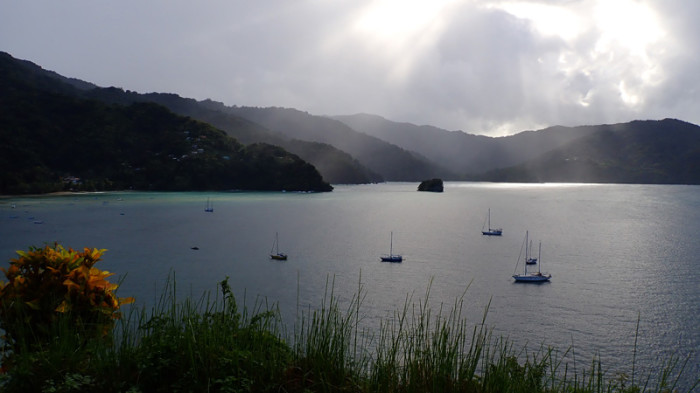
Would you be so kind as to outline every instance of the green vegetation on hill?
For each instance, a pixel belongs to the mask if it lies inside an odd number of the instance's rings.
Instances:
[[[314,165],[326,180],[334,184],[361,184],[382,182],[384,180],[382,176],[364,166],[356,159],[349,154],[330,145],[325,143],[311,142],[294,139],[290,140],[279,141],[279,145],[283,147],[288,151],[302,157]]]
[[[477,178],[491,181],[564,182],[638,183],[643,184],[700,184],[700,127],[692,124],[672,119],[658,121],[635,121],[628,123],[606,126],[595,126],[595,131],[562,147],[553,150],[535,159],[520,165],[489,172]]]
[[[245,144],[256,143],[266,143],[279,146],[290,152],[295,154],[316,167],[326,181],[335,184],[355,184],[381,182],[383,177],[365,166],[349,154],[337,148],[330,144],[292,138],[280,132],[268,129],[252,121],[230,113],[225,105],[209,100],[205,100],[200,102],[169,94],[153,94],[144,95],[138,99],[145,99],[162,104],[179,114],[187,115],[210,124],[225,131],[230,135]],[[105,89],[97,89],[90,92],[90,95],[102,94]]]
[[[129,105],[108,104],[63,94],[73,88],[49,77],[23,72],[23,67],[0,60],[0,71],[8,71],[0,76],[0,194],[40,193],[68,190],[100,190],[123,189],[148,190],[262,190],[329,191],[333,188],[324,181],[313,166],[280,148],[263,144],[244,146],[224,132],[204,123],[176,115],[160,105],[145,103]]]
[[[414,151],[462,176],[466,180],[522,182],[599,182],[673,184],[700,184],[700,126],[673,119],[638,121],[608,125],[595,125],[572,127],[557,126],[535,131],[529,131],[498,138],[467,134],[463,132],[442,130],[434,127],[393,122],[377,116],[359,115],[333,117],[358,130],[382,139],[408,150]]]
[[[355,130],[339,121],[325,117],[312,115],[308,113],[289,108],[224,107],[226,112],[248,119],[269,129],[294,139],[323,143],[331,145],[347,153],[359,161],[363,166],[380,175],[387,181],[419,181],[423,179],[438,176],[449,178],[453,176],[446,170],[432,163],[416,152],[409,151],[380,139]]]
[[[292,139],[281,133],[269,130],[258,124],[239,116],[229,113],[224,105],[209,100],[199,101],[181,97],[175,94],[159,93],[140,94],[111,87],[109,88],[93,88],[80,94],[82,95],[109,103],[129,104],[137,102],[153,102],[165,106],[175,113],[193,118],[210,124],[226,132],[240,142],[246,145],[254,143],[265,143],[279,146],[312,164],[323,177],[325,181],[336,184],[352,184],[378,182],[383,181],[382,177],[364,166],[348,154],[328,144]]]

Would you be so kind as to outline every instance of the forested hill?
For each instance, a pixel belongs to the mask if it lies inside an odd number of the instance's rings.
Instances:
[[[291,138],[282,133],[271,130],[245,118],[228,113],[217,106],[212,106],[210,101],[206,100],[202,102],[168,93],[154,93],[142,94],[111,87],[109,88],[92,88],[82,93],[83,96],[106,102],[127,104],[137,102],[153,102],[164,106],[176,113],[194,118],[212,125],[224,131],[244,144],[261,143],[266,143],[282,147],[286,150],[295,154],[316,167],[326,181],[337,184],[352,184],[376,182],[384,181],[382,176],[368,169],[347,153],[327,143],[321,143]]]
[[[393,144],[381,139],[356,130],[339,121],[327,117],[317,116],[291,108],[284,108],[228,107],[211,101],[210,105],[214,106],[227,113],[242,117],[292,138],[309,141],[330,144],[351,155],[369,169],[383,176],[385,180],[398,181],[418,181],[432,177],[455,178],[455,173],[436,164],[420,154],[419,150],[412,151]]]
[[[413,150],[461,175],[462,179],[503,182],[596,182],[674,184],[700,184],[700,126],[674,119],[634,121],[626,123],[569,127],[557,126],[535,131],[527,131],[504,137],[495,138],[444,130],[435,127],[393,122],[374,115],[361,114],[334,117],[354,128],[407,149]]]
[[[379,116],[366,114],[356,114],[332,117],[357,130],[387,141],[408,150],[415,151],[457,174],[479,174],[495,169],[517,165],[538,157],[546,152],[595,131],[580,127],[573,128],[553,127],[536,131],[528,131],[504,137],[492,137],[470,134],[460,131],[450,131],[427,125],[420,126],[408,123],[390,121]]]
[[[3,54],[0,58],[0,194],[42,193],[65,190],[99,190],[122,189],[147,190],[262,190],[329,191],[333,188],[324,181],[313,166],[279,147],[263,144],[244,146],[223,132],[207,124],[176,115],[160,105],[145,103],[129,105],[112,105],[68,95],[74,88],[71,84],[56,78],[27,72],[26,65],[13,61]]]
[[[700,126],[673,119],[665,119],[657,121],[637,121],[611,125],[589,126],[587,135],[520,165],[498,169],[481,175],[476,179],[496,181],[541,182],[588,182],[611,183],[668,184],[700,184]]]
[[[327,182],[341,184],[378,182],[383,180],[382,176],[361,164],[357,159],[329,144],[295,139],[282,133],[267,129],[251,121],[211,106],[208,100],[201,102],[169,93],[154,93],[142,94],[113,87],[102,88],[91,83],[72,78],[67,78],[52,71],[46,70],[31,62],[17,59],[6,53],[0,52],[0,59],[15,76],[21,76],[23,81],[43,90],[62,93],[70,96],[98,100],[106,103],[127,105],[138,102],[152,102],[165,106],[175,113],[202,121],[224,131],[245,145],[256,143],[266,143],[282,147],[315,166]]]

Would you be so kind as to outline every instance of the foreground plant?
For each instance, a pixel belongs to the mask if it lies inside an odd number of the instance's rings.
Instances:
[[[133,339],[134,345],[126,349],[130,352],[129,360],[122,357],[121,366],[129,371],[123,374],[136,376],[139,388],[146,392],[170,392],[174,391],[203,392],[219,392],[274,391],[291,356],[289,347],[282,341],[278,330],[279,314],[276,310],[268,308],[263,311],[258,305],[251,311],[244,305],[240,310],[230,287],[227,278],[219,283],[222,298],[205,296],[195,303],[190,297],[181,302],[177,302],[174,280],[166,285],[166,291],[149,316],[144,312],[136,318],[135,329],[121,335]]]
[[[58,322],[69,325],[85,340],[96,337],[105,337],[111,332],[115,321],[121,317],[120,306],[133,302],[134,298],[118,298],[115,293],[118,284],[111,283],[106,279],[114,274],[94,267],[106,250],[85,248],[80,252],[55,243],[42,248],[30,247],[28,251],[18,251],[19,258],[11,259],[9,268],[1,268],[8,282],[0,282],[0,327],[4,332],[3,342],[5,349],[17,353],[24,345],[30,348],[43,346],[55,337]]]

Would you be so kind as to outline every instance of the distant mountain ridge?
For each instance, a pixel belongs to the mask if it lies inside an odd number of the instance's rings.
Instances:
[[[426,177],[439,176],[454,178],[456,175],[430,162],[416,153],[408,151],[379,139],[354,130],[342,123],[322,116],[316,116],[289,108],[263,108],[228,106],[209,100],[199,101],[180,97],[174,94],[159,93],[139,94],[112,87],[93,89],[85,93],[88,97],[114,103],[153,102],[163,105],[175,112],[207,122],[225,131],[243,143],[263,142],[281,146],[313,164],[327,181],[337,184],[346,183],[354,184],[385,181],[418,181]]]
[[[620,124],[582,127],[587,131],[587,135],[520,165],[494,170],[483,174],[482,178],[491,181],[560,182],[633,183],[668,184],[700,184],[700,126],[674,119],[665,119],[657,121],[636,121]]]
[[[223,107],[222,110],[246,118],[267,128],[297,139],[330,144],[350,154],[371,170],[381,174],[386,180],[397,181],[419,181],[428,177],[454,177],[455,175],[424,158],[414,151],[410,151],[380,139],[355,130],[341,122],[322,116],[314,116],[295,109],[283,108]]]
[[[360,114],[333,117],[356,129],[407,149],[415,149],[429,159],[446,167],[453,172],[462,174],[462,179],[503,182],[594,182],[679,184],[700,184],[700,126],[674,119],[635,121],[617,124],[570,127],[556,126],[536,131],[526,131],[510,136],[494,138],[467,134],[459,131],[448,131],[435,127],[393,122],[375,115]]]
[[[205,101],[201,103],[193,99],[183,98],[175,94],[163,93],[142,94],[113,87],[102,88],[91,83],[72,78],[66,78],[52,71],[47,70],[29,61],[16,59],[4,52],[0,52],[0,62],[7,65],[5,78],[9,78],[20,72],[22,81],[30,86],[41,90],[89,99],[94,99],[109,103],[127,105],[138,102],[153,102],[164,106],[176,113],[209,123],[225,131],[243,144],[266,143],[280,146],[314,165],[319,170],[326,181],[338,184],[379,182],[384,180],[381,175],[366,168],[354,158],[330,145],[291,139],[282,134],[276,133],[243,118],[208,108]]]
[[[63,77],[26,61],[15,60],[17,65],[11,72],[36,68],[26,80],[31,86],[48,86],[50,80],[61,80],[61,85],[52,86],[50,91],[108,103],[127,104],[138,102],[155,102],[176,113],[211,124],[246,144],[261,142],[280,146],[314,165],[327,181],[334,183],[362,183],[384,181],[415,181],[427,179],[527,182],[591,182],[700,184],[700,152],[700,126],[674,119],[639,121],[618,124],[571,127],[556,126],[497,138],[391,121],[375,115],[316,116],[291,108],[230,106],[209,100],[199,101],[166,93],[139,94],[118,88],[100,88],[88,82]],[[0,53],[1,60],[11,56]]]
[[[334,183],[364,183],[384,181],[418,181],[424,178],[438,176],[455,178],[455,175],[429,162],[414,152],[410,152],[381,140],[356,131],[337,121],[320,116],[314,116],[290,108],[269,108],[231,107],[210,100],[198,101],[166,93],[141,94],[112,87],[101,88],[89,83],[63,77],[53,72],[44,70],[28,61],[20,61],[24,68],[33,68],[33,74],[45,79],[55,79],[70,83],[81,92],[62,90],[66,94],[74,94],[111,103],[126,104],[137,102],[153,102],[163,105],[176,113],[207,122],[223,130],[245,144],[259,142],[274,144],[297,154],[317,167],[327,181]]]
[[[18,63],[0,53],[0,194],[42,193],[69,190],[88,191],[122,189],[147,190],[262,190],[329,191],[333,188],[324,181],[313,166],[278,147],[266,144],[243,145],[211,125],[172,113],[165,107],[152,103],[137,103],[126,106],[105,103],[81,97],[76,87],[53,74],[34,71],[24,63]]]
[[[243,144],[260,143],[267,143],[282,147],[314,165],[322,175],[326,181],[337,184],[378,182],[383,181],[382,176],[368,169],[355,159],[346,153],[329,144],[320,143],[290,138],[283,134],[266,128],[250,120],[222,110],[224,105],[207,100],[201,102],[173,94],[163,93],[156,93],[140,94],[112,87],[93,89],[84,93],[87,97],[107,102],[126,104],[136,102],[153,102],[164,106],[176,113],[194,118],[211,124],[218,128],[223,130]]]
[[[527,131],[505,137],[491,137],[469,134],[459,131],[449,131],[431,126],[419,126],[408,123],[393,122],[376,115],[359,114],[332,117],[359,131],[372,135],[406,149],[419,152],[428,159],[441,165],[462,176],[487,172],[494,169],[516,165],[535,158],[544,153],[595,131],[584,127],[570,128],[558,126],[536,131]]]

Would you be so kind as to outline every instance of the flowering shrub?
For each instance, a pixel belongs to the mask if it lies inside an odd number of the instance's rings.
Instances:
[[[60,318],[64,318],[86,338],[106,335],[113,326],[115,320],[122,317],[118,310],[121,305],[133,302],[133,298],[117,298],[114,292],[118,286],[105,280],[114,274],[93,267],[106,250],[85,248],[82,253],[55,243],[42,248],[30,247],[28,251],[18,251],[19,258],[11,259],[9,269],[1,268],[9,282],[0,282],[0,329],[4,330],[5,345],[11,347],[19,345],[20,338],[32,338],[41,343],[51,338],[51,330],[54,324]]]

